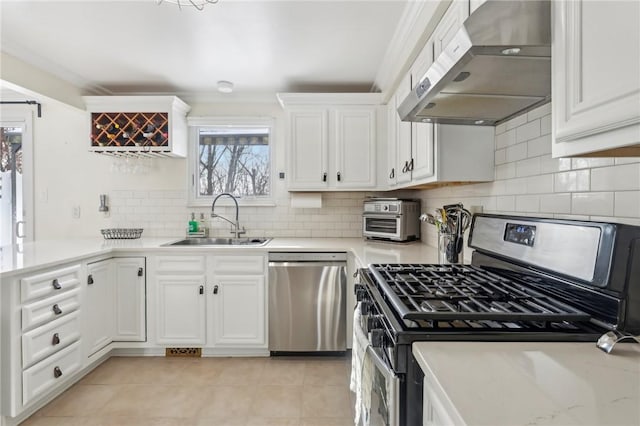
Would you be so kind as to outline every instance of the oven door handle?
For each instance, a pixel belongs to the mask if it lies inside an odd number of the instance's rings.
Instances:
[[[366,351],[368,355],[372,361],[376,369],[380,371],[384,375],[385,379],[391,380],[397,380],[398,377],[393,370],[389,364],[384,358],[384,355],[379,354],[377,350],[371,345],[368,345]]]

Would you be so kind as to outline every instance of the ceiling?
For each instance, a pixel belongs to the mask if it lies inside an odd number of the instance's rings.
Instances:
[[[340,1],[322,0],[296,1],[220,0],[218,4],[208,5],[202,11],[165,2],[158,5],[155,0],[105,1],[55,1],[1,0],[0,5],[0,38],[2,51],[69,81],[89,94],[193,94],[218,96],[216,82],[229,79],[235,86],[234,95],[272,94],[277,92],[348,91],[378,91],[375,81],[408,0],[358,0]]]

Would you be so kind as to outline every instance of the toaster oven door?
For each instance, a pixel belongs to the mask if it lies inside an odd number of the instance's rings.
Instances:
[[[383,238],[397,240],[401,240],[407,236],[402,236],[402,228],[401,223],[402,219],[402,215],[386,214],[363,214],[363,236],[371,238]]]

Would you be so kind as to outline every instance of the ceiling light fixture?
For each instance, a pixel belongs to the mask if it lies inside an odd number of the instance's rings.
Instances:
[[[222,80],[217,82],[217,90],[222,93],[231,93],[233,90],[234,86],[232,82]]]
[[[194,7],[198,10],[203,10],[206,4],[216,4],[220,0],[156,0],[157,4],[159,5],[164,2],[172,3],[177,4],[180,9],[182,9],[182,6]]]

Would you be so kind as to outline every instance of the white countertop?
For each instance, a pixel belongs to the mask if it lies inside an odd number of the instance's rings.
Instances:
[[[425,373],[431,375],[458,412],[459,417],[469,425],[640,425],[640,344],[618,344],[610,355],[596,348],[595,343],[533,342],[422,342],[413,344],[413,353]]]
[[[437,259],[437,249],[419,242],[405,243],[369,242],[359,238],[274,238],[264,246],[258,247],[236,246],[204,247],[165,247],[161,245],[182,239],[183,238],[143,238],[131,240],[107,240],[100,238],[84,238],[33,242],[24,244],[20,247],[8,246],[0,247],[0,277],[5,278],[11,275],[51,266],[65,262],[71,262],[88,257],[122,253],[168,251],[186,253],[214,251],[237,251],[262,253],[272,251],[351,251],[363,266],[372,263],[435,263]]]

